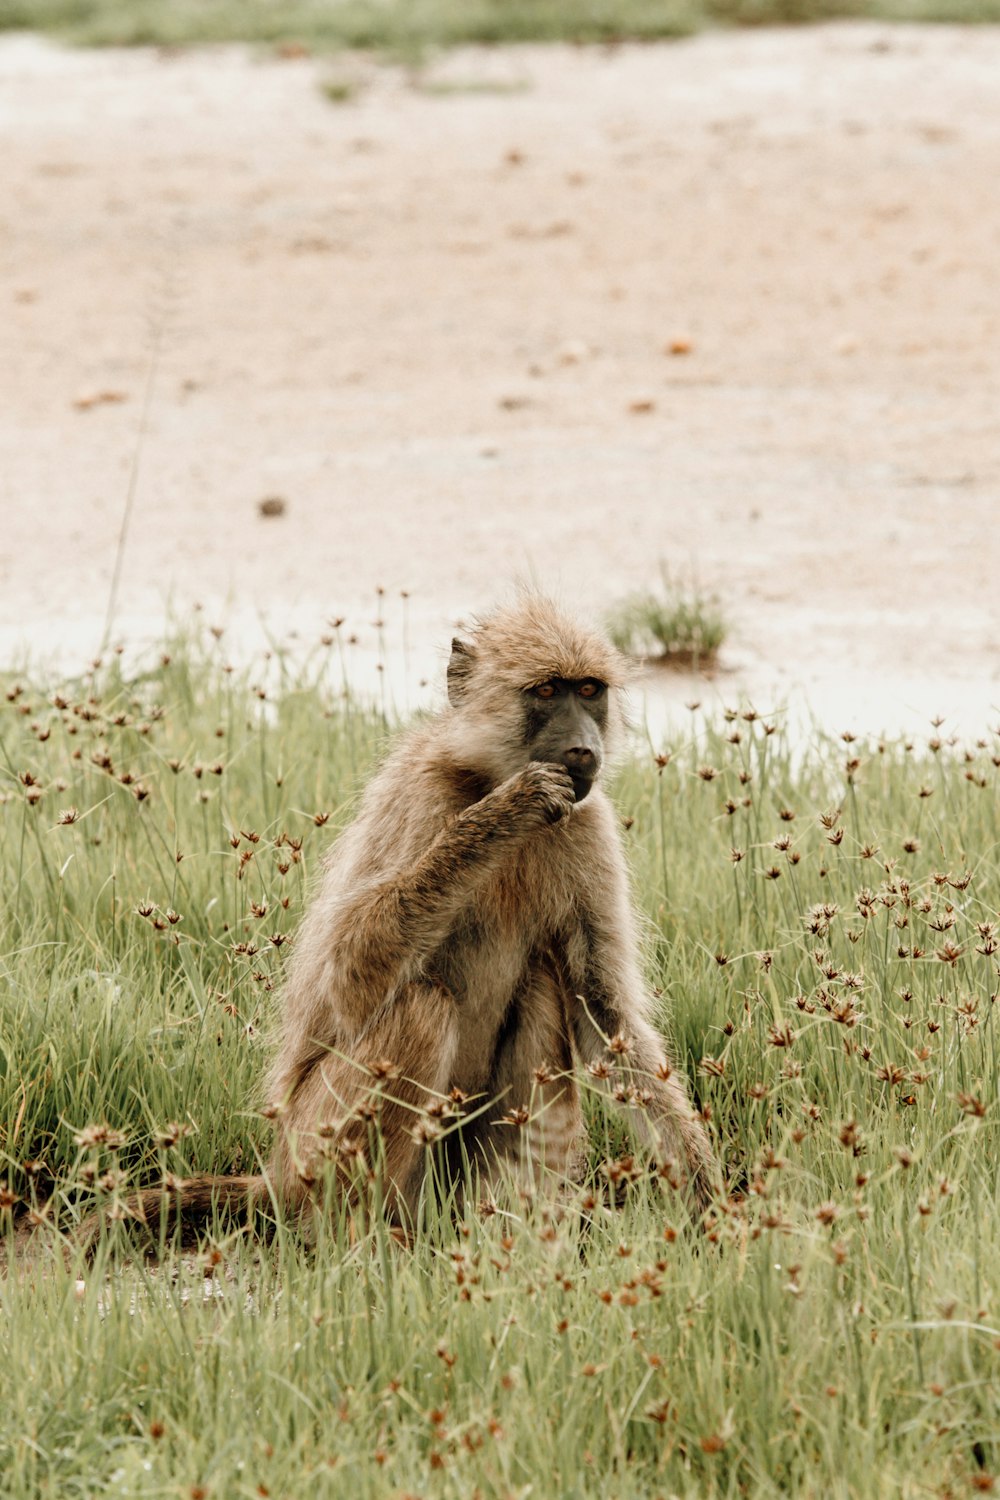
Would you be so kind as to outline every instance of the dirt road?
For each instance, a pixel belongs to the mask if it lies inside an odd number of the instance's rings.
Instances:
[[[168,595],[182,614],[198,598],[236,641],[259,614],[312,640],[335,614],[373,650],[376,607],[399,645],[406,590],[411,674],[430,672],[454,618],[495,598],[514,575],[530,576],[595,610],[656,578],[659,561],[719,592],[734,624],[718,691],[729,700],[744,685],[758,701],[803,694],[829,722],[898,727],[939,711],[966,725],[990,724],[1000,699],[1000,283],[1000,29],[897,28],[852,23],[807,30],[708,35],[681,43],[610,50],[530,49],[457,53],[419,74],[366,62],[256,57],[247,53],[70,53],[29,37],[0,40],[0,657],[24,643],[75,664],[100,641],[130,487],[134,492],[116,599],[115,636],[156,636]],[[264,497],[284,499],[284,516],[260,516]]]

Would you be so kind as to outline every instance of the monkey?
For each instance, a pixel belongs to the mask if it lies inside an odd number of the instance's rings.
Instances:
[[[507,1173],[528,1184],[575,1175],[584,1134],[579,1076],[630,1104],[646,1143],[676,1186],[685,1185],[698,1212],[710,1203],[718,1175],[710,1140],[651,1020],[619,823],[601,778],[622,741],[625,661],[606,639],[570,618],[544,596],[528,593],[482,617],[451,644],[445,708],[406,732],[364,791],[357,816],[335,842],[297,936],[282,995],[280,1035],[267,1086],[267,1113],[275,1122],[277,1139],[262,1177],[194,1178],[174,1190],[176,1215],[209,1211],[211,1203],[271,1199],[284,1210],[305,1213],[332,1168],[338,1190],[354,1192],[359,1164],[372,1177],[377,1162],[383,1209],[392,1222],[405,1226],[420,1200],[434,1116],[447,1116],[455,1101],[469,1104],[460,1144],[486,1179]],[[149,1219],[165,1196],[154,1191],[141,1196],[136,1217]]]

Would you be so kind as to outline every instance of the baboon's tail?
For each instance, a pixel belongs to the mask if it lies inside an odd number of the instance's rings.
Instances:
[[[123,1201],[116,1216],[140,1232],[137,1236],[148,1243],[175,1243],[177,1238],[182,1246],[195,1243],[198,1231],[217,1215],[224,1220],[250,1219],[257,1208],[265,1206],[271,1201],[267,1181],[263,1176],[220,1176],[204,1174],[185,1179],[174,1179],[160,1187],[146,1190]],[[89,1252],[94,1249],[103,1223],[107,1223],[111,1214],[107,1211],[91,1214],[81,1225],[77,1235]]]

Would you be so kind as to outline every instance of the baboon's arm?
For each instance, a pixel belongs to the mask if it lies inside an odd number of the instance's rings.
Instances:
[[[570,775],[561,766],[533,763],[450,820],[420,857],[390,879],[376,880],[341,906],[324,979],[337,997],[338,1019],[360,1029],[399,987],[425,977],[425,966],[446,940],[483,881],[500,867],[514,846],[535,831],[560,820],[573,806],[573,790]]]

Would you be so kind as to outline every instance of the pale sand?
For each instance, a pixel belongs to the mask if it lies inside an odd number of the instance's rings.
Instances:
[[[806,30],[708,35],[678,44],[599,50],[521,48],[453,54],[427,75],[459,88],[430,93],[409,73],[363,61],[276,60],[236,49],[178,54],[69,52],[28,37],[0,39],[0,659],[28,647],[73,666],[99,643],[132,463],[140,457],[114,636],[156,637],[166,595],[230,622],[224,650],[240,655],[257,612],[314,640],[328,615],[345,615],[370,667],[378,584],[394,649],[401,643],[401,589],[410,591],[410,678],[435,672],[454,619],[495,599],[517,574],[532,576],[592,613],[656,577],[659,560],[719,591],[734,624],[717,693],[809,702],[831,727],[920,725],[937,709],[967,729],[996,723],[1000,694],[1000,29],[897,29],[853,23]],[[331,105],[318,84],[348,74],[363,85],[352,103]],[[258,500],[284,496],[286,516],[262,520]],[[145,435],[137,442],[148,372],[153,374]],[[663,352],[675,337],[690,339],[689,354]],[[681,682],[667,697],[712,692]]]

